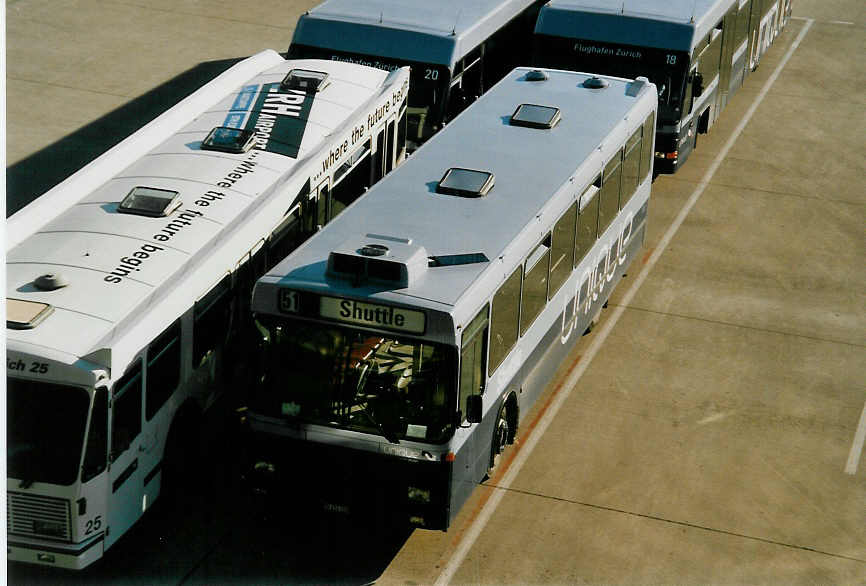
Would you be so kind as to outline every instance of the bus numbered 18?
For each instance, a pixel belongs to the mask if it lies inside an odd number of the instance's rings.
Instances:
[[[402,158],[409,68],[389,72],[353,64],[311,60],[287,61],[272,50],[243,60],[9,219],[7,258],[7,559],[77,569],[98,560],[142,515],[160,495],[173,495],[187,462],[195,461],[202,413],[212,407],[223,389],[237,387],[235,373],[244,372],[258,335],[249,317],[249,300],[255,279],[354,200]]]
[[[566,355],[595,318],[643,245],[651,186],[657,90],[645,77],[634,81],[565,71],[518,68],[509,74],[340,216],[257,282],[252,303],[255,319],[268,337],[248,411],[253,489],[294,507],[310,498],[326,511],[371,524],[383,519],[425,528],[447,529],[475,486],[494,470],[500,455],[519,433],[519,425]]]
[[[438,0],[434,3],[423,0],[377,0],[360,3],[355,0],[327,0],[300,16],[288,52],[290,58],[319,58],[354,62],[389,70],[406,64],[412,67],[409,103],[409,126],[408,147],[411,152],[514,67],[528,63],[533,29],[542,0]]]
[[[603,0],[551,0],[541,9],[535,30],[533,63],[540,66],[595,72],[631,78],[645,76],[655,83],[659,92],[659,110],[655,169],[657,173],[674,173],[686,160],[697,144],[698,134],[706,133],[750,71],[757,67],[760,57],[787,21],[791,12],[791,0],[628,0],[622,3]]]

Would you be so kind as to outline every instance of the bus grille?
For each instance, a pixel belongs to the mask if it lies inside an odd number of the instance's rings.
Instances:
[[[69,500],[29,494],[9,492],[7,496],[7,533],[12,534],[69,541],[71,540],[70,529],[71,522]]]

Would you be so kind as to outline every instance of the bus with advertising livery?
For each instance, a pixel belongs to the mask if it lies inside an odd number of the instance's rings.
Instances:
[[[326,0],[300,16],[288,52],[290,58],[318,58],[355,62],[388,70],[405,65],[411,66],[408,147],[411,152],[515,66],[528,64],[530,39],[542,0],[439,0],[433,3],[422,0],[373,0],[360,3],[354,0]]]
[[[80,569],[99,559],[160,498],[171,503],[187,468],[197,461],[202,418],[236,383],[259,337],[249,316],[249,300],[255,279],[343,209],[403,158],[409,68],[389,72],[353,64],[312,60],[287,61],[271,50],[240,62],[10,218],[7,227],[7,560]]]
[[[251,392],[247,413],[253,489],[297,510],[303,502],[317,503],[321,510],[365,524],[385,519],[423,528],[447,529],[475,486],[494,470],[502,453],[519,432],[519,425],[576,341],[590,326],[643,246],[651,186],[657,90],[646,78],[631,80],[565,71],[516,68],[341,215],[256,282],[251,305],[265,341],[257,385]]]
[[[696,146],[699,135],[707,132],[750,71],[756,68],[761,56],[787,22],[791,12],[791,0],[626,0],[622,2],[603,0],[551,0],[541,9],[535,29],[533,63],[539,66],[588,71],[631,78],[644,75],[654,82],[659,92],[659,110],[655,168],[657,173],[673,173],[683,164]]]

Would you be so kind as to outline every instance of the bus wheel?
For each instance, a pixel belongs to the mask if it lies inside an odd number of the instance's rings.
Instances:
[[[503,405],[498,414],[494,429],[489,463],[487,476],[491,478],[510,439],[513,435],[510,428],[509,418],[506,405]]]

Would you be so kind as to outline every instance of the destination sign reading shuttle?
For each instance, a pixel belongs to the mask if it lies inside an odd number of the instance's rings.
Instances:
[[[327,297],[320,297],[320,317],[337,321],[389,330],[393,330],[418,334],[423,334],[425,330],[425,314],[421,311],[411,310],[390,306],[386,306],[360,302],[356,300]]]

